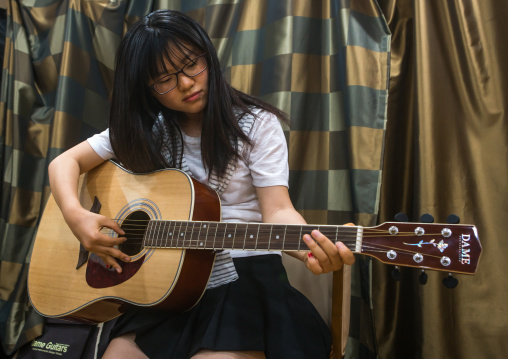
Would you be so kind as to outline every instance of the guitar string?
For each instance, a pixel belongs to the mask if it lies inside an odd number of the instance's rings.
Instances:
[[[366,243],[365,239],[372,237],[392,237],[398,240],[403,236],[409,236],[414,237],[414,232],[398,232],[398,238],[392,234],[384,234],[387,230],[376,228],[364,228],[362,237],[363,241],[362,249],[376,252],[386,253],[390,250],[398,249],[400,254],[412,254],[421,253],[417,251],[374,243]],[[189,248],[208,248],[207,244],[203,246],[198,246],[198,242],[203,242],[202,238],[194,239],[185,237],[190,233],[192,237],[196,223],[211,225],[215,225],[216,233],[223,224],[226,230],[228,222],[185,221],[165,221],[160,221],[163,234],[167,228],[169,233],[171,225],[175,223],[175,229],[179,222],[181,227],[186,222],[186,227],[182,234],[182,238],[177,238],[176,241],[182,241],[182,247]],[[305,226],[313,227],[318,227],[323,234],[333,238],[337,233],[337,226],[327,225],[314,226],[312,225],[292,226],[287,230],[288,227],[284,225],[287,237],[296,234],[300,235],[302,229],[296,229]],[[356,249],[357,233],[357,227],[353,226],[339,226],[346,233],[340,233],[338,240],[342,241],[349,249]],[[121,224],[126,224],[131,232],[126,232],[130,239],[134,239],[147,241],[147,238],[131,237],[133,231],[140,231],[144,232],[147,227],[150,220],[143,219],[139,220],[131,219],[125,219]],[[267,227],[273,228],[273,225],[267,224],[262,224],[256,235],[257,239],[256,246],[263,247],[272,245],[279,249],[270,238],[265,242],[263,236],[271,233]],[[155,243],[149,246],[161,247],[166,247],[162,243],[164,239],[160,237],[161,245],[157,246],[157,242],[159,239],[159,233],[155,233]],[[440,236],[442,233],[426,233],[417,237]],[[230,246],[224,246],[218,247],[213,246],[209,249],[224,248],[229,248]],[[288,248],[280,248],[280,250],[297,250],[288,246]],[[245,224],[245,236],[248,236],[247,229],[249,224]],[[440,258],[442,257],[423,253],[430,257]],[[188,223],[193,223],[190,230],[188,228]],[[352,242],[346,238],[355,238]],[[165,239],[167,247],[168,238]],[[257,224],[253,226],[255,228],[260,224]],[[130,228],[137,226],[141,228]],[[225,236],[222,242],[225,243]],[[198,229],[203,229],[199,225]],[[155,232],[160,232],[160,229]],[[205,236],[205,243],[207,237]],[[258,239],[262,237],[261,241]],[[186,246],[183,245],[187,242]],[[136,235],[140,234],[136,232]]]
[[[413,251],[405,248],[401,248],[389,246],[380,245],[375,243],[369,243],[364,242],[362,246],[362,250],[368,250],[371,252],[387,253],[389,248],[391,250],[395,249],[399,250],[398,254],[414,255],[421,252]],[[185,233],[182,239],[177,239],[177,242],[181,240],[183,244],[177,247],[188,249],[198,248],[207,249],[233,249],[235,248],[228,245],[223,247],[216,247],[212,246],[210,247],[206,245],[202,246],[198,246],[199,239],[195,240],[191,239],[186,239],[185,236],[188,232]],[[356,240],[351,241],[343,241],[344,244],[350,249],[354,250],[356,247]],[[271,241],[258,241],[258,245],[265,248],[266,244],[271,244]],[[296,248],[270,248],[273,250],[296,250]],[[440,259],[441,257],[429,254],[423,253],[426,256],[435,258]],[[187,241],[187,245],[183,245]],[[163,248],[167,246],[160,246]],[[155,245],[155,247],[160,247],[156,245]],[[253,248],[247,248],[250,249],[255,249]]]
[[[367,243],[363,242],[361,254],[369,254],[368,252],[388,253],[389,250],[397,250],[398,254],[413,255],[418,253],[428,257],[432,257],[438,259],[442,258],[439,256],[420,252],[398,247],[386,246],[373,243]],[[228,245],[224,246],[198,246],[199,240],[186,239],[184,234],[184,238],[176,239],[176,244],[168,246],[171,248],[195,249],[199,248],[202,249],[236,249]],[[266,242],[258,241],[258,245],[263,249],[265,249],[266,244],[273,246],[267,250],[280,251],[296,251],[299,249],[290,247],[284,248],[280,248],[269,241]],[[356,240],[351,241],[341,240],[349,249],[355,251],[356,247]],[[153,244],[146,245],[147,247],[168,248],[166,239],[166,245],[162,245],[162,240],[161,245]],[[181,246],[177,245],[179,241],[183,242]],[[249,250],[253,250],[256,248],[246,248]],[[141,240],[145,238],[137,238]],[[175,240],[174,237],[171,241]],[[183,245],[187,242],[187,245]]]
[[[407,236],[415,239],[413,232],[399,232],[397,236],[390,234],[382,234],[380,231],[370,234],[374,231],[364,230],[362,238],[369,238],[390,237],[396,240]],[[123,228],[124,230],[127,234],[140,234],[140,232],[144,233],[148,226],[142,226],[138,228]],[[356,232],[349,231],[344,233],[339,233],[338,240],[343,240],[349,238],[353,238],[356,242],[357,236]],[[267,228],[261,228],[256,234],[257,237],[263,237],[263,235],[268,235],[272,231]],[[286,235],[293,235],[302,233],[300,229],[291,229],[286,231]],[[321,229],[321,232],[328,237],[332,238],[336,235],[336,231],[331,232]],[[418,238],[427,237],[441,236],[441,233],[427,233],[418,237]],[[185,237],[197,229],[190,227],[192,228],[183,230]],[[170,229],[170,226],[164,226],[162,229],[158,230],[163,232]],[[222,230],[227,230],[225,225],[223,229],[218,226],[215,228],[222,232]],[[185,239],[189,241],[193,239]],[[242,237],[238,235],[235,237]],[[186,221],[181,223],[187,223]],[[266,226],[273,227],[268,225]]]
[[[364,228],[362,238],[368,238],[391,237],[395,239],[400,239],[400,237],[408,236],[414,238],[415,238],[414,232],[399,232],[398,235],[387,234],[383,234],[384,230],[373,230]],[[353,238],[356,240],[357,236],[356,231],[356,227],[351,227],[351,229],[343,233],[339,233],[338,239],[340,240],[346,238]],[[262,228],[256,233],[256,237],[261,237],[265,234],[271,234],[273,225],[268,224],[262,224]],[[144,225],[139,225],[139,228],[130,228],[133,226],[129,226],[123,230],[129,234],[142,232],[144,233],[148,226]],[[336,235],[336,230],[333,226],[333,232],[329,232],[326,230],[331,228],[321,228],[321,232],[325,235],[332,238]],[[300,229],[290,227],[289,230],[286,230],[286,235],[293,235],[302,233]],[[425,237],[441,236],[441,233],[425,233],[425,234],[417,236],[418,238]],[[218,224],[217,225],[216,229],[221,231],[226,228],[226,222],[213,222]],[[184,230],[185,236],[192,232],[196,228],[191,227],[191,229]],[[163,226],[162,231],[170,228],[171,224],[168,226]],[[194,223],[189,221],[183,221],[180,223]],[[176,225],[178,225],[178,221],[173,221]],[[341,229],[350,229],[346,226]],[[224,224],[224,228],[220,228],[222,224]],[[313,228],[316,226],[308,226]],[[128,232],[124,230],[128,228]],[[295,227],[299,227],[297,224]],[[309,225],[303,225],[304,227]],[[270,226],[270,229],[266,228]]]
[[[317,227],[329,227],[320,229],[323,234],[328,233],[328,236],[335,236],[337,227],[347,231],[343,233],[339,233],[341,238],[349,236],[353,239],[357,237],[356,231],[360,227],[352,226],[315,225],[307,225],[291,225],[285,233],[298,232],[301,231],[295,227],[310,227],[313,229],[317,229]],[[405,232],[399,232],[395,235],[386,232],[386,230],[373,228],[367,228],[363,227],[363,231],[362,238],[376,237],[380,237],[378,234],[381,234],[381,237],[390,237],[396,238],[402,236],[418,237],[441,236],[441,232],[431,233],[425,233],[421,235],[417,235],[413,232],[409,231]],[[130,221],[144,222],[141,224],[127,224],[128,228],[134,231],[138,229],[133,227],[139,227],[139,229],[145,230],[150,220],[132,220]],[[208,223],[212,224],[225,225],[233,222],[208,222],[200,221],[164,221],[170,223],[175,223],[179,222],[184,223]],[[286,226],[279,224],[259,223],[253,224],[249,225],[261,225],[262,227],[277,226]],[[247,223],[240,223],[243,225],[247,225]],[[125,225],[126,220],[121,224]],[[326,230],[330,230],[332,232],[326,232]],[[270,232],[267,228],[266,232]]]
[[[291,225],[288,227],[289,231],[293,230],[298,231],[297,227],[311,227],[317,229],[317,227],[322,227],[320,231],[324,233],[324,231],[328,230],[332,231],[335,236],[336,226],[344,230],[349,230],[341,235],[350,234],[356,236],[356,232],[359,227],[355,226],[315,225],[307,225]],[[441,232],[431,233],[425,233],[421,235],[417,235],[413,232],[409,231],[405,232],[399,232],[395,235],[388,233],[383,229],[369,228],[363,227],[364,237],[366,232],[373,234],[380,233],[387,233],[386,236],[407,235],[414,237],[416,236],[420,237],[427,236],[440,236]],[[234,223],[235,222],[216,222],[194,221],[163,221],[170,224],[179,222],[184,223],[199,223],[223,225]],[[130,220],[133,222],[144,222],[140,224],[128,224],[129,228],[134,227],[146,228],[148,223],[153,222],[150,220]],[[287,226],[281,224],[259,223],[249,223],[249,225],[260,225],[261,227],[276,226]],[[237,223],[243,225],[247,225],[247,223]],[[124,225],[127,221],[122,222]]]

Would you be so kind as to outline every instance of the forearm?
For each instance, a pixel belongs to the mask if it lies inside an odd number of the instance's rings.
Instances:
[[[51,191],[56,202],[60,208],[65,218],[72,216],[73,213],[78,212],[82,209],[78,196],[78,190],[79,176],[83,173],[103,162],[104,160],[98,156],[86,141],[85,141],[63,153],[52,161],[49,166],[48,171]]]
[[[72,210],[81,206],[78,197],[77,190],[80,173],[79,164],[71,158],[64,157],[60,156],[51,162],[48,171],[51,191],[56,202],[64,215]]]

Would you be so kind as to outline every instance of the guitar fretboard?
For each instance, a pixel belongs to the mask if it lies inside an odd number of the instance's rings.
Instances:
[[[314,225],[296,225],[253,223],[206,222],[194,221],[178,221],[152,220],[148,225],[143,243],[145,247],[162,248],[200,249],[223,250],[253,250],[296,251],[308,249],[302,239],[303,235],[315,229],[319,230],[331,240],[337,242],[345,238],[354,239],[355,245],[350,249],[354,250],[361,247],[361,227],[346,226]]]

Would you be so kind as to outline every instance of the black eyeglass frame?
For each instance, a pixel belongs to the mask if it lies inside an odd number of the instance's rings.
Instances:
[[[189,75],[184,72],[185,67],[187,67],[191,62],[195,62],[198,59],[205,56],[207,54],[203,54],[198,56],[197,56],[184,66],[179,71],[169,74],[166,75],[158,80],[153,84],[148,88],[150,88],[154,91],[160,95],[163,95],[171,91],[178,86],[179,76],[180,72],[181,73],[190,78],[197,76],[202,73],[206,70],[208,66],[207,62],[205,57],[205,67],[199,72],[193,75]],[[155,87],[157,84],[170,76],[172,76],[175,75],[176,77],[176,83],[174,87],[169,90],[162,93],[156,90]]]

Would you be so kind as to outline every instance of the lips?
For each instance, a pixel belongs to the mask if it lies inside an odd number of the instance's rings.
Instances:
[[[193,101],[197,99],[201,93],[202,92],[201,90],[196,92],[195,92],[185,97],[184,97],[182,101]]]

